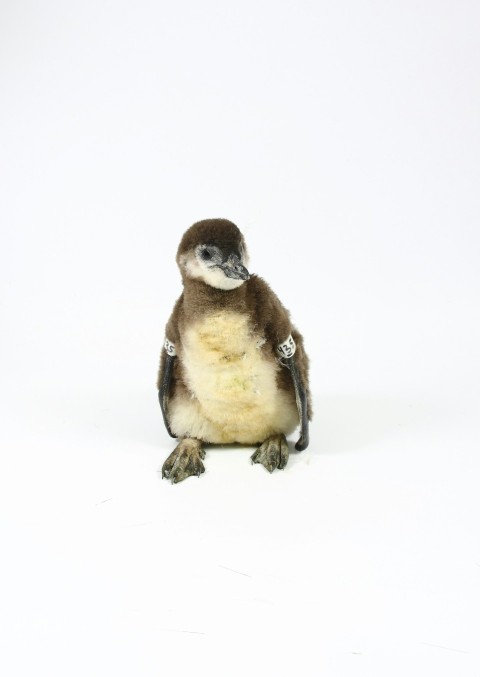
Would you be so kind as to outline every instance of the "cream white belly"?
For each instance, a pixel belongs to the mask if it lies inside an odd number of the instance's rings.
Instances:
[[[188,436],[214,443],[225,443],[236,442],[250,444],[262,441],[272,434],[282,432],[289,434],[298,425],[298,415],[294,399],[276,386],[276,373],[280,367],[277,362],[266,357],[262,348],[265,339],[251,331],[247,315],[228,311],[223,311],[209,316],[189,329],[184,336],[179,357],[183,364],[185,381],[189,392],[189,396],[179,395],[170,402],[169,415],[172,432],[180,437]]]

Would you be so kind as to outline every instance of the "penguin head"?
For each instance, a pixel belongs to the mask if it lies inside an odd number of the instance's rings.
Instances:
[[[225,219],[208,219],[193,224],[185,233],[180,243],[177,254],[177,260],[184,282],[189,279],[199,279],[208,285],[217,289],[226,290],[232,290],[239,287],[251,277],[245,266],[248,262],[244,238],[236,225]]]

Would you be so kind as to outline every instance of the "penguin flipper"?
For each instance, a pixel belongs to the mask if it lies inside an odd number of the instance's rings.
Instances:
[[[169,351],[168,345],[172,346],[172,344],[168,344],[168,339],[166,345],[166,350],[162,354],[158,382],[158,393],[159,401],[165,426],[168,433],[172,438],[177,438],[171,431],[169,424],[167,415],[168,409],[168,402],[174,362],[176,358],[176,355]]]
[[[303,451],[308,447],[309,441],[308,398],[306,389],[303,383],[297,366],[295,360],[295,355],[292,356],[286,359],[287,365],[291,373],[295,391],[296,399],[300,420],[300,437],[295,445],[296,451]]]

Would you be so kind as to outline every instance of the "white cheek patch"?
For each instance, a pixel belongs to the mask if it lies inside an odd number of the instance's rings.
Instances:
[[[245,281],[241,279],[235,279],[227,277],[221,269],[218,268],[206,269],[200,277],[208,284],[208,285],[221,290],[232,290],[241,286]]]
[[[289,358],[293,356],[296,350],[296,345],[291,335],[287,339],[277,346],[277,351],[281,356],[285,358]]]
[[[241,279],[235,279],[227,277],[221,269],[215,266],[210,267],[204,262],[200,260],[194,255],[189,254],[188,256],[185,255],[180,258],[180,264],[184,267],[188,277],[202,280],[208,285],[215,288],[223,290],[232,290],[241,286],[245,281]]]
[[[185,256],[180,259],[180,263],[184,266],[188,276],[192,278],[200,278],[202,274],[202,270],[200,265],[196,257],[189,256]]]

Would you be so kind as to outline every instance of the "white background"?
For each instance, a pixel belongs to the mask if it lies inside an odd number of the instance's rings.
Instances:
[[[0,667],[3,675],[137,675],[476,675],[480,671],[479,322],[480,12],[477,1],[278,2],[4,1],[0,9],[1,445]],[[205,474],[173,487],[157,473],[174,444],[163,429],[154,383],[164,327],[181,286],[174,259],[181,233],[194,221],[214,215],[232,219],[244,231],[251,254],[251,271],[265,277],[292,313],[311,356],[315,415],[309,450],[292,456],[286,471],[272,474],[248,462],[252,449],[209,449]]]

